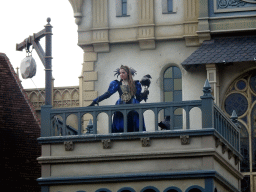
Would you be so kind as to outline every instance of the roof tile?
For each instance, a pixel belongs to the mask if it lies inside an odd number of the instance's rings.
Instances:
[[[209,41],[204,41],[202,45],[184,61],[182,63],[183,66],[190,65],[200,64],[211,63],[223,63],[223,60],[230,62],[232,62],[253,61],[256,56],[256,36],[241,36],[237,37],[222,37],[214,38]]]

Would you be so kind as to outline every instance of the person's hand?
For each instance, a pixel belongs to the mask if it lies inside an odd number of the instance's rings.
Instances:
[[[95,106],[97,104],[94,100],[90,105],[87,106]]]
[[[149,94],[149,90],[145,90],[142,94],[143,99],[144,98],[148,98],[147,97]]]
[[[145,90],[144,93],[144,94],[149,95],[149,90]]]

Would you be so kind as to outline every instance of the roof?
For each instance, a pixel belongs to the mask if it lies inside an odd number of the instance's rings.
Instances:
[[[238,62],[251,61],[255,61],[256,57],[256,36],[237,36],[233,37],[216,37],[211,40],[207,41],[204,41],[203,44],[184,61],[182,63],[183,67],[186,68],[193,65],[208,64],[221,64]]]
[[[6,55],[6,54],[0,52],[0,67],[1,65],[0,76],[1,82],[3,82],[8,79],[7,78],[8,74],[10,73],[11,77],[12,75],[13,80],[17,86],[20,92],[28,106],[29,107],[32,114],[34,118],[34,119],[38,124],[40,127],[40,121],[37,116],[35,110],[30,102],[26,93],[21,84],[20,80],[18,76],[15,72],[12,65],[9,60],[9,59]],[[13,87],[15,85],[11,82],[9,83],[12,84]],[[8,71],[6,71],[2,69],[6,69]]]

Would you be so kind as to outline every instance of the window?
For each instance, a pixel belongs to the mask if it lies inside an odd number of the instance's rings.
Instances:
[[[222,107],[227,114],[231,116],[232,112],[231,111],[235,110],[237,114],[238,118],[238,122],[241,127],[240,132],[240,151],[244,159],[240,162],[240,168],[241,172],[246,176],[244,178],[241,182],[241,191],[244,192],[250,191],[250,185],[254,186],[254,180],[250,180],[250,176],[252,179],[256,172],[256,103],[256,70],[253,70],[244,74],[243,74],[231,83],[227,90],[225,94],[224,100],[224,104]]]
[[[127,15],[127,0],[122,0],[122,15]]]
[[[125,17],[129,16],[127,13],[128,4],[127,0],[116,0],[116,16],[119,17]]]
[[[182,101],[182,76],[181,72],[179,68],[172,66],[174,67],[169,67],[164,73],[163,84],[164,98],[164,102]],[[182,112],[182,108],[179,108],[174,111],[174,127],[170,129],[180,129],[182,128],[183,120]],[[165,112],[164,116],[168,116],[170,115],[168,111],[166,109]]]
[[[176,13],[176,9],[175,2],[177,0],[162,0],[162,13],[165,14],[169,14]]]
[[[167,9],[168,13],[173,12],[173,0],[167,0]]]

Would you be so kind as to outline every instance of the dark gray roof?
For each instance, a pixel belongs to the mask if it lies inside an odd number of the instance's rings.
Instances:
[[[183,62],[182,63],[183,67],[189,67],[190,65],[207,64],[212,64],[237,62],[250,61],[254,61],[254,57],[256,60],[256,36],[239,36],[234,37],[216,37],[209,41],[204,41],[200,48],[199,48],[193,53]]]

